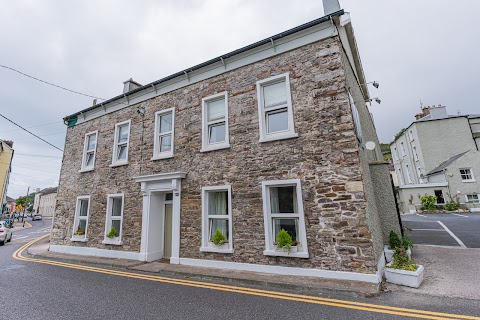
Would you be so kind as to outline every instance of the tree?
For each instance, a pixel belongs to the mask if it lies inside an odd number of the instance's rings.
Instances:
[[[16,198],[16,203],[17,205],[21,205],[23,207],[27,207],[30,203],[31,205],[31,199],[26,197],[27,196],[20,196],[17,200]]]

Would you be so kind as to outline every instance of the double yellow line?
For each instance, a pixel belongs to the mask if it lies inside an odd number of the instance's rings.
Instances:
[[[47,260],[30,258],[22,256],[23,252],[34,243],[50,235],[47,234],[31,241],[27,243],[14,252],[13,257],[19,260],[45,264],[93,272],[145,280],[186,286],[200,288],[251,295],[278,299],[322,305],[356,310],[401,316],[413,318],[428,319],[465,319],[480,320],[480,317],[452,314],[411,309],[372,304],[343,300],[325,298],[295,294],[256,289],[203,282],[169,278],[107,269]]]

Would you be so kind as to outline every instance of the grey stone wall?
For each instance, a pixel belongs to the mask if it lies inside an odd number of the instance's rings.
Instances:
[[[342,51],[338,38],[334,37],[229,72],[81,124],[68,129],[51,243],[58,245],[84,246],[118,250],[140,251],[142,200],[139,184],[132,181],[133,176],[180,171],[187,172],[187,177],[182,182],[181,205],[181,234],[180,257],[263,264],[270,264],[369,273],[376,272],[376,255],[366,217],[367,200],[362,181],[362,170],[347,93],[345,89],[345,72],[342,61]],[[265,247],[261,189],[261,181],[282,179],[301,178],[308,245],[310,259],[263,256]],[[259,127],[257,105],[256,81],[289,71],[297,138],[259,144]],[[201,238],[201,187],[226,184],[232,184],[233,232],[234,254],[221,254],[200,252]],[[201,153],[201,98],[224,91],[228,92],[230,142],[230,149]],[[154,112],[171,107],[176,107],[174,159],[150,160],[153,154]],[[103,245],[107,193],[125,192],[125,203],[123,233],[124,246]],[[89,241],[85,243],[70,243],[76,196],[91,194],[90,223],[88,233]],[[128,165],[111,168],[114,124],[132,118]],[[99,130],[96,162],[94,172],[79,173],[85,132]],[[141,107],[145,108],[145,117],[140,117],[136,110]]]

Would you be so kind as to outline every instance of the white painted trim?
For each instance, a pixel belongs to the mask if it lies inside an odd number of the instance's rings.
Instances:
[[[60,245],[50,245],[49,251],[53,252],[71,254],[77,255],[98,257],[113,258],[126,259],[143,261],[143,257],[140,253],[136,252],[123,251],[115,250],[102,249],[91,247],[66,246]]]
[[[114,137],[114,141],[112,157],[112,163],[109,167],[114,167],[128,164],[129,148],[130,139],[131,125],[131,119],[126,121],[125,121],[115,124]],[[128,124],[128,134],[126,152],[126,159],[124,160],[118,161],[116,160],[116,156],[118,149],[118,131],[120,126],[125,125],[123,124]]]
[[[130,102],[126,105],[124,99],[119,99],[111,102],[105,105],[100,103],[98,107],[83,114],[84,118],[78,115],[76,125],[128,107],[164,94],[205,80],[234,70],[284,53],[318,41],[336,36],[338,32],[334,25],[329,21],[320,24],[285,37],[275,40],[275,48],[270,44],[266,44],[261,46],[228,58],[224,59],[224,63],[219,62],[188,73],[188,80],[184,74],[173,79],[155,85],[155,88],[149,87],[128,96]]]
[[[276,250],[264,250],[263,253],[264,255],[269,256],[280,256],[284,257],[301,258],[309,258],[309,256],[308,252],[290,252],[290,253],[282,251]]]
[[[228,118],[229,113],[228,110],[228,93],[229,92],[225,91],[220,93],[209,96],[202,99],[202,147],[201,152],[211,151],[221,149],[229,148],[230,146]],[[224,107],[225,111],[225,121],[218,121],[218,123],[225,122],[225,140],[226,141],[212,144],[209,143],[209,134],[208,129],[209,123],[207,118],[208,116],[207,110],[208,103],[216,100],[220,100],[223,96],[225,103]]]
[[[151,160],[155,160],[171,158],[174,156],[174,147],[175,117],[175,107],[163,110],[155,112],[155,123],[153,155]],[[171,151],[159,152],[160,141],[159,137],[160,133],[160,122],[159,120],[160,116],[171,112],[172,116],[172,125],[170,133],[171,135]]]
[[[76,204],[74,216],[74,220],[71,241],[87,241],[87,236],[89,220],[90,202],[90,195],[86,195],[82,196],[78,196],[76,200]],[[80,219],[79,210],[80,210],[79,203],[80,200],[86,200],[88,201],[87,210],[86,222],[85,231],[83,236],[75,235],[76,229],[78,229],[78,224]]]
[[[295,131],[292,100],[291,97],[291,88],[289,78],[289,72],[270,77],[256,82],[257,92],[257,101],[259,120],[260,137],[259,142],[265,142],[293,138],[298,135]],[[272,84],[283,81],[284,79],[285,83],[287,96],[288,130],[274,133],[267,133],[266,112],[270,110],[265,110],[264,106],[263,87]],[[282,105],[271,110],[281,109],[282,109],[286,106]]]
[[[437,183],[433,183],[417,184],[413,184],[403,185],[398,188],[402,189],[406,189],[421,188],[428,188],[443,187],[447,187],[449,183],[445,182],[439,182]]]
[[[107,197],[107,207],[106,211],[105,230],[103,244],[122,245],[123,243],[122,239],[123,231],[123,222],[124,208],[125,202],[124,193],[108,194]],[[121,198],[122,202],[120,220],[120,225],[119,236],[114,239],[107,238],[107,235],[112,227],[110,222],[111,218],[111,213],[113,198]]]
[[[230,270],[257,272],[272,274],[292,276],[303,276],[342,280],[359,281],[373,283],[381,283],[377,274],[371,274],[351,272],[326,270],[309,268],[289,267],[273,265],[252,264],[246,263],[230,262],[214,260],[180,258],[178,262],[183,265],[212,268],[218,268]]]
[[[81,170],[80,168],[79,172],[86,172],[94,170],[95,163],[96,157],[96,151],[98,143],[98,130],[94,131],[92,131],[85,134],[84,143],[84,145],[82,157]],[[94,153],[93,163],[92,165],[87,167],[85,164],[88,144],[88,137],[92,135],[96,135],[95,147],[93,151]]]
[[[467,183],[472,182],[476,182],[473,172],[473,169],[470,167],[462,167],[464,168],[459,168],[459,174],[460,172],[461,181]],[[468,170],[470,171],[471,179],[463,179],[461,176],[461,169],[462,170]]]
[[[181,172],[174,172],[170,173],[164,173],[141,176],[132,177],[137,182],[146,182],[157,181],[175,179],[181,179],[186,177],[187,173]]]

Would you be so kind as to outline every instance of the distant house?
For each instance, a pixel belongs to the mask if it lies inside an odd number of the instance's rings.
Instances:
[[[36,192],[33,206],[34,212],[40,213],[45,217],[53,217],[55,212],[55,208],[57,193],[57,187],[49,187],[51,188],[46,188],[37,192]]]
[[[480,181],[475,177],[480,177],[480,115],[448,115],[447,111],[445,106],[439,106],[424,107],[421,113],[416,115],[416,119],[391,145],[391,151],[399,186],[399,196],[403,212],[414,212],[421,206],[420,196],[427,194],[434,195],[437,200],[437,204],[441,206],[451,199],[456,200],[470,208],[471,211],[480,211]]]
[[[14,212],[16,209],[16,200],[8,196],[6,196],[6,210],[9,212]]]
[[[11,169],[11,165],[14,153],[14,150],[12,149],[13,141],[0,140],[0,213],[3,213],[6,208],[7,202],[6,196],[10,177]]]

